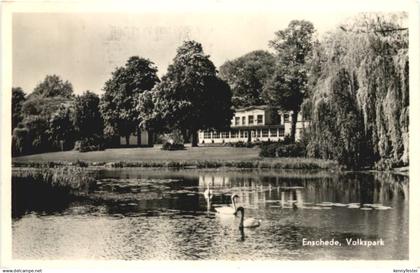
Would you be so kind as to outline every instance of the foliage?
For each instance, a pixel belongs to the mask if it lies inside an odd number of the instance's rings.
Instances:
[[[140,110],[140,119],[142,125],[154,125],[154,129],[161,132],[170,131],[177,129],[183,131],[189,131],[192,135],[192,145],[196,147],[198,139],[197,131],[200,129],[225,129],[229,126],[233,113],[231,106],[231,92],[228,84],[216,76],[216,70],[208,55],[204,54],[201,44],[194,41],[187,41],[179,48],[173,62],[168,68],[168,72],[163,76],[162,81],[151,91],[146,93],[140,97],[139,107],[145,107]]]
[[[273,143],[262,143],[260,146],[261,150],[260,151],[260,156],[263,157],[304,157],[306,154],[306,149],[305,145],[301,142],[292,143],[284,142],[277,142]]]
[[[75,129],[73,124],[72,115],[72,111],[70,107],[66,107],[65,105],[61,105],[60,109],[53,115],[49,122],[49,135],[51,143],[56,147],[60,147],[60,150],[64,150],[71,149],[74,143],[75,135]]]
[[[24,154],[30,151],[31,147],[31,141],[28,136],[28,129],[26,128],[20,128],[18,127],[13,130],[12,141],[12,155],[14,156]]]
[[[59,76],[55,75],[47,75],[43,81],[37,85],[31,95],[34,96],[38,96],[46,98],[47,97],[58,97],[71,98],[73,95],[73,88],[70,82],[66,81],[63,82],[63,81]]]
[[[74,96],[72,86],[68,81],[63,82],[57,75],[47,75],[43,81],[37,85],[32,93],[27,96],[25,101],[21,104],[21,121],[16,129],[14,129],[12,139],[12,151],[14,155],[33,153],[38,153],[60,149],[66,149],[71,148],[74,138],[74,131],[71,119],[72,112],[71,107]]]
[[[278,146],[278,143],[262,143],[260,146],[260,154],[259,152],[260,157],[276,157],[276,150]]]
[[[12,133],[14,128],[16,128],[19,123],[23,120],[22,107],[22,106],[26,99],[25,98],[25,94],[21,87],[12,88]]]
[[[22,110],[23,116],[42,116],[48,119],[52,117],[53,114],[57,112],[62,104],[69,105],[72,103],[72,99],[61,97],[62,96],[54,97],[46,97],[36,96],[30,94],[27,99],[22,106]]]
[[[276,152],[278,157],[304,157],[306,154],[306,148],[301,142],[298,142],[294,143],[285,145],[281,145],[277,148]]]
[[[266,85],[263,92],[263,97],[268,104],[280,106],[285,110],[292,111],[292,120],[291,137],[294,142],[295,138],[297,116],[305,94],[307,91],[307,86],[309,67],[308,63],[312,53],[314,41],[313,42],[314,27],[312,23],[304,20],[294,20],[289,23],[288,27],[275,33],[276,36],[274,40],[270,41],[270,45],[277,53],[277,66],[273,76]]]
[[[129,58],[124,67],[116,68],[111,77],[105,84],[104,89],[105,92],[101,99],[100,108],[101,113],[104,120],[105,130],[105,134],[112,136],[115,135],[120,135],[128,138],[131,133],[135,132],[138,127],[140,122],[138,104],[139,95],[144,92],[152,89],[159,80],[156,67],[150,60],[134,56]]]
[[[239,141],[237,142],[227,143],[228,146],[240,148],[253,148],[256,144],[252,142],[247,142]]]
[[[184,144],[177,143],[165,142],[162,146],[161,150],[167,150],[171,151],[176,150],[184,150],[185,148]]]
[[[95,177],[82,168],[78,167],[59,167],[57,168],[50,168],[28,169],[19,169],[13,172],[12,181],[23,179],[21,183],[27,183],[38,186],[46,186],[56,188],[60,188],[64,190],[69,194],[74,194],[76,195],[85,194],[91,191],[96,184]]]
[[[105,146],[103,142],[103,138],[97,135],[93,135],[88,137],[84,137],[80,140],[76,141],[75,144],[74,150],[82,152],[98,151],[106,149],[105,148]]]
[[[51,146],[49,142],[49,133],[48,135],[49,124],[48,120],[42,117],[38,116],[30,116],[25,118],[22,122],[22,128],[16,127],[13,132],[12,151],[16,154],[38,153],[41,152],[51,150]]]
[[[89,138],[95,138],[102,142],[101,140],[103,135],[103,122],[101,114],[99,110],[99,104],[100,100],[98,96],[90,91],[87,91],[81,95],[76,97],[75,101],[74,120],[74,126],[77,132],[77,136],[78,140]]]
[[[275,57],[270,53],[262,50],[258,50],[246,54],[234,60],[225,62],[220,68],[220,77],[228,83],[232,90],[232,102],[235,107],[244,107],[252,105],[260,105],[264,104],[261,94],[262,94],[263,88],[267,81],[273,74],[275,65]]]
[[[371,16],[362,15],[328,35],[319,45],[318,56],[314,60],[314,67],[313,94],[305,102],[311,110],[311,137],[308,147],[308,155],[329,159],[335,159],[351,168],[358,168],[365,165],[371,166],[374,162],[390,159],[396,163],[401,161],[408,165],[408,115],[409,103],[408,70],[408,31],[395,19],[395,15],[383,14],[376,14]]]

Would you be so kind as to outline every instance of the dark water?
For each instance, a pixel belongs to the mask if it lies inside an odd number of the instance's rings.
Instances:
[[[289,260],[325,260],[338,259],[343,260],[408,259],[408,217],[409,213],[408,186],[408,177],[379,173],[352,173],[341,175],[330,173],[315,173],[291,171],[274,172],[198,170],[158,170],[133,168],[129,169],[99,170],[96,174],[98,178],[97,186],[88,199],[61,199],[54,211],[48,201],[55,200],[50,196],[44,196],[40,205],[30,203],[26,209],[21,206],[13,221],[13,259],[123,259],[127,260],[146,259],[262,259]],[[239,195],[238,203],[245,208],[245,218],[252,217],[262,220],[260,228],[239,230],[239,217],[216,215],[214,208],[229,203],[232,192]],[[347,246],[346,239],[359,239],[373,241],[382,239],[385,246]],[[303,238],[310,240],[335,240],[341,242],[342,246],[302,246]],[[213,190],[213,198],[209,201],[202,194],[208,187]],[[19,194],[23,194],[26,189],[20,189]]]

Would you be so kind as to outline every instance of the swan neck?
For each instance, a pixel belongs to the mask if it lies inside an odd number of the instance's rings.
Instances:
[[[244,209],[240,210],[241,214],[240,225],[240,227],[243,227],[244,221],[244,210],[242,210]]]

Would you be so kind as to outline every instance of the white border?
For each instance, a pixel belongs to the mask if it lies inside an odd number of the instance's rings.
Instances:
[[[0,121],[1,141],[0,145],[1,157],[1,210],[1,249],[1,268],[57,269],[62,268],[72,269],[109,270],[128,271],[135,270],[156,270],[194,272],[198,270],[206,272],[220,270],[263,271],[261,270],[274,271],[286,270],[295,271],[320,269],[324,272],[336,269],[345,272],[369,268],[369,272],[392,272],[392,269],[420,269],[420,232],[420,203],[419,170],[415,166],[419,158],[419,145],[415,140],[420,139],[419,123],[415,118],[420,116],[419,101],[420,73],[419,60],[420,42],[419,37],[420,31],[419,2],[412,0],[403,1],[393,0],[356,0],[350,1],[316,0],[271,1],[235,0],[207,0],[203,1],[183,0],[162,0],[148,1],[135,1],[27,1],[5,2],[1,3],[1,82],[0,105],[1,117]],[[410,168],[410,232],[409,261],[403,261],[289,261],[266,261],[262,262],[226,261],[222,262],[216,261],[181,262],[169,261],[93,261],[89,260],[77,261],[66,261],[12,260],[11,255],[11,207],[10,184],[11,166],[10,137],[12,70],[12,44],[11,33],[12,13],[17,12],[124,12],[133,13],[157,11],[162,12],[198,12],[202,11],[235,12],[278,10],[282,12],[298,12],[305,11],[316,12],[361,10],[366,11],[409,11],[410,33],[410,51],[410,160],[414,168]]]

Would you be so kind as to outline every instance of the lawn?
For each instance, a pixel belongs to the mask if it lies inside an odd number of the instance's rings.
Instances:
[[[165,151],[160,149],[160,145],[152,148],[128,148],[108,149],[104,151],[99,151],[82,153],[75,151],[58,152],[30,155],[13,158],[14,167],[38,167],[42,165],[55,166],[68,165],[89,166],[87,165],[114,167],[177,167],[181,168],[194,166],[198,168],[212,168],[227,167],[236,168],[302,169],[337,169],[338,166],[336,162],[310,158],[259,158],[259,148],[212,147],[193,147],[187,146],[185,150],[175,151]]]
[[[175,151],[167,151],[161,150],[159,145],[152,148],[127,148],[107,149],[104,151],[100,151],[81,153],[77,151],[55,152],[30,155],[12,158],[14,162],[34,161],[42,161],[46,162],[61,161],[75,161],[79,160],[95,162],[108,162],[123,161],[127,162],[138,161],[143,161],[147,160],[156,161],[180,160],[184,161],[191,160],[250,160],[259,158],[259,149],[257,148],[214,147],[196,147],[192,148],[187,146],[185,150]]]

